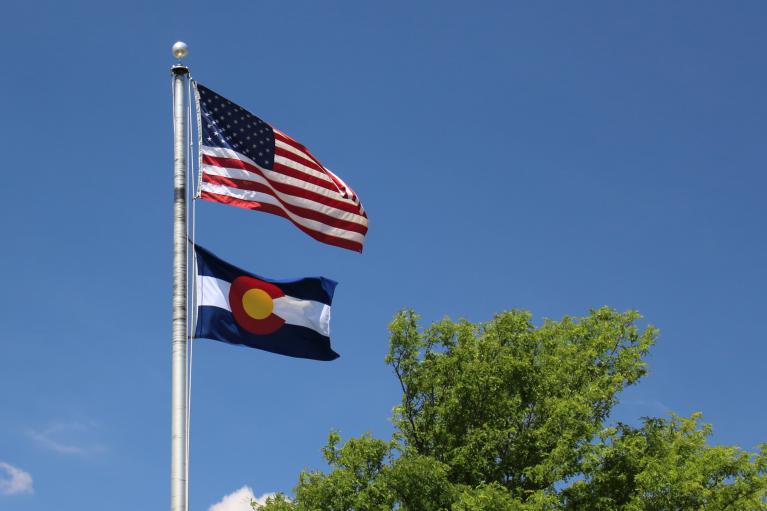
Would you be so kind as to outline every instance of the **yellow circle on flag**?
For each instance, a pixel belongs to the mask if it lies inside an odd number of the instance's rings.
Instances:
[[[252,288],[245,292],[242,297],[242,302],[245,312],[254,319],[261,320],[270,316],[273,310],[273,301],[271,297],[266,291],[256,288]]]

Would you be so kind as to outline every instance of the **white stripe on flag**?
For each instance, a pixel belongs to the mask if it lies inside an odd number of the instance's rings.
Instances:
[[[226,177],[233,179],[245,180],[259,183],[270,188],[277,196],[283,202],[301,207],[318,211],[329,216],[357,223],[361,225],[367,225],[367,219],[359,215],[336,208],[311,199],[277,191],[269,180],[258,174],[247,170],[203,164],[202,168],[203,174]],[[299,187],[341,202],[352,203],[347,199],[340,198],[338,193],[321,187],[312,185],[287,176],[280,176],[274,180]],[[264,172],[271,176],[271,171],[264,170]]]
[[[309,161],[314,161],[314,158],[306,153],[283,141],[275,137],[275,143],[276,147],[283,149]]]
[[[207,146],[201,146],[202,153],[210,156],[235,159],[240,160],[268,172],[276,172],[265,169],[253,160],[242,154],[233,150],[223,148]],[[300,163],[281,156],[275,156],[274,161],[285,165],[310,175],[326,181],[330,184],[335,185],[332,179],[326,174],[315,169],[306,166]]]
[[[317,232],[327,234],[339,238],[351,240],[362,244],[364,241],[364,235],[356,232],[330,226],[321,222],[309,219],[293,213],[284,208],[281,202],[272,195],[253,191],[234,188],[222,185],[203,182],[199,190],[216,194],[228,196],[247,201],[254,202],[259,202],[280,207],[290,219],[304,227]]]
[[[197,301],[199,306],[214,306],[231,311],[228,301],[228,296],[230,288],[230,283],[213,277],[197,275],[196,280]]]
[[[275,155],[274,160],[275,163],[284,165],[307,174],[323,179],[334,185],[331,179],[327,175],[307,166],[300,162],[288,157],[277,155]]]
[[[273,313],[283,319],[288,324],[309,328],[327,337],[330,337],[330,323],[331,307],[323,303],[310,300],[303,300],[287,295],[273,300],[274,307]],[[197,275],[196,279],[197,297],[198,306],[212,306],[231,311],[228,299],[230,283],[214,277]]]

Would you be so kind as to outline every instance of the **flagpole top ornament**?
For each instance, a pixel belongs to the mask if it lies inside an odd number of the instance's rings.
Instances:
[[[182,41],[178,41],[172,45],[172,53],[174,57],[180,61],[188,55],[188,45]]]

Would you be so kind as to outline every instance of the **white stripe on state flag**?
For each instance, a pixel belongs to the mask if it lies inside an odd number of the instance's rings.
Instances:
[[[227,196],[246,201],[264,203],[279,207],[292,221],[308,229],[335,237],[354,241],[361,244],[364,242],[364,235],[356,232],[350,231],[345,229],[335,228],[321,222],[305,218],[295,214],[286,209],[277,198],[272,195],[253,191],[234,188],[223,185],[203,182],[200,187],[200,191]]]
[[[332,217],[356,223],[364,226],[368,223],[366,218],[356,214],[335,208],[310,199],[277,191],[269,180],[260,175],[250,171],[242,169],[203,164],[202,169],[204,174],[227,177],[233,179],[245,180],[260,183],[270,188],[280,200],[286,203],[305,208],[315,210]],[[299,186],[335,200],[340,200],[337,193],[331,191],[320,187],[313,187],[317,190],[311,188],[302,182]]]
[[[310,300],[304,300],[286,295],[273,300],[273,313],[284,320],[288,324],[309,328],[327,337],[330,336],[330,323],[331,307],[326,304]],[[197,306],[212,306],[231,311],[228,299],[230,283],[215,277],[196,275]]]

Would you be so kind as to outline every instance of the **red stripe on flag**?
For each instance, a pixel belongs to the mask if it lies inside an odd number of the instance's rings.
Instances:
[[[306,154],[308,158],[318,166],[323,172],[327,170],[315,156],[311,153],[307,147],[293,139],[293,138],[285,134],[278,130],[273,128],[273,132],[275,136],[275,138]],[[334,176],[328,176],[332,178]],[[305,158],[300,158],[303,160]]]
[[[270,187],[260,183],[252,181],[207,174],[203,173],[203,181],[208,183],[227,186],[231,188],[254,191],[271,195],[282,204],[285,209],[296,215],[310,220],[314,220],[323,224],[336,228],[358,233],[364,235],[367,233],[368,227],[364,225],[350,221],[337,218],[326,214],[319,211],[284,202]]]
[[[308,150],[305,146],[279,130],[273,128],[275,138],[305,153],[309,154]]]
[[[270,178],[268,174],[258,167],[237,159],[229,158],[223,158],[203,155],[203,163],[205,164],[222,168],[235,168],[256,174],[262,177],[270,183],[278,191],[328,205],[341,210],[362,216],[366,216],[358,203],[345,201],[327,196],[316,192],[307,188],[278,181]],[[324,188],[337,193],[336,189],[327,187],[332,185],[326,182]]]
[[[283,158],[289,159],[307,167],[311,168],[319,172],[325,173],[325,169],[321,165],[316,162],[312,160],[307,159],[288,150],[279,147],[275,147],[275,155],[285,157]]]
[[[203,154],[203,163],[226,168],[238,168],[262,175],[265,179],[270,180],[263,172],[261,168],[239,159],[235,158],[231,158],[219,157]],[[327,189],[333,191],[338,191],[333,183],[328,181],[281,164],[274,163],[274,171],[284,175],[310,183]]]
[[[361,243],[337,237],[312,230],[298,224],[291,219],[284,210],[276,206],[253,201],[247,201],[224,195],[202,191],[200,197],[205,200],[229,205],[246,209],[257,210],[283,217],[288,219],[298,228],[313,238],[324,243],[359,252],[362,252],[363,247]]]

